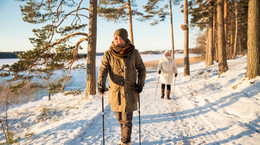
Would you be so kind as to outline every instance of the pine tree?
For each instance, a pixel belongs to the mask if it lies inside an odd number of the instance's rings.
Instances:
[[[17,73],[21,71],[26,71],[36,74],[42,72],[46,73],[45,79],[51,78],[50,77],[56,69],[66,69],[71,71],[73,62],[77,60],[78,49],[82,48],[80,45],[82,42],[88,39],[89,34],[83,32],[89,17],[85,14],[90,10],[84,5],[87,5],[85,0],[74,1],[70,0],[55,1],[43,0],[39,2],[38,1],[24,0],[18,0],[26,3],[21,7],[21,11],[23,15],[23,21],[34,24],[39,24],[43,26],[41,29],[33,29],[35,36],[34,38],[30,38],[30,42],[34,44],[34,49],[23,53],[19,55],[20,60],[15,64],[11,68],[11,70]],[[78,38],[78,42],[73,46],[69,43],[72,38]],[[95,44],[95,39],[92,38],[88,45],[96,45]],[[69,72],[63,84],[61,89],[62,91],[69,76]],[[95,82],[91,86],[91,90],[95,89]],[[93,46],[91,52],[96,51],[94,46]],[[87,76],[96,75],[93,72]],[[91,62],[91,65],[95,65],[95,62]],[[38,77],[43,78],[40,74]],[[88,53],[90,52],[88,49]]]
[[[96,93],[96,65],[95,67],[96,61],[96,40],[97,34],[96,36],[97,30],[97,0],[90,0],[89,19],[89,33],[88,48],[87,67],[87,71],[86,94],[85,96],[87,100],[89,97],[89,95],[95,95]]]
[[[247,49],[246,43],[247,41],[247,22],[248,4],[248,0],[227,0],[229,1],[223,1],[228,3],[223,5],[225,5],[224,11],[225,28],[226,51],[227,59],[235,58],[236,55],[244,55]]]
[[[184,33],[184,76],[190,75],[190,71],[189,58],[189,29],[188,25],[189,27],[188,20],[188,5],[187,0],[185,0],[183,1],[184,7],[184,29],[183,27]]]
[[[237,54],[237,50],[238,36],[238,6],[237,2],[238,4],[237,0],[234,0],[235,14],[235,34],[234,43],[233,50],[234,48],[233,54],[233,58],[235,58]]]
[[[224,2],[224,25],[225,33],[226,47],[226,51],[227,59],[229,59],[234,58],[234,54],[236,50],[238,42],[238,13],[237,8],[238,10],[237,4],[237,0],[230,0],[226,1],[226,0]]]
[[[144,16],[146,18],[153,19],[153,20],[150,24],[153,26],[159,24],[160,21],[164,21],[165,20],[167,15],[170,15],[171,26],[172,48],[172,56],[174,59],[174,52],[175,50],[174,45],[174,41],[173,24],[173,19],[172,15],[173,11],[172,8],[172,4],[178,5],[180,1],[181,0],[170,0],[163,5],[160,3],[165,1],[161,0],[148,0],[147,4],[143,6],[144,8],[146,13],[149,13]],[[169,12],[168,10],[169,7]]]
[[[208,43],[206,49],[206,53],[205,62],[206,66],[208,66],[213,65],[214,49],[215,42],[214,38],[215,32],[215,18],[214,20],[215,13],[216,1],[214,0],[195,0],[197,1],[192,1],[189,3],[190,9],[189,7],[189,12],[190,12],[192,17],[191,20],[191,26],[195,27],[196,26],[200,28],[200,30],[204,30],[207,29],[208,37],[207,41]]]
[[[224,19],[223,12],[224,4],[224,0],[218,0],[217,3],[217,15],[218,31],[218,67],[219,75],[220,75],[228,70],[227,62],[226,57],[226,52],[224,30]]]
[[[225,40],[227,37],[227,23],[228,19],[227,21],[228,9],[228,0],[224,0],[224,28],[225,34],[224,32],[225,36]]]
[[[246,0],[227,0],[225,6],[225,16],[227,16],[223,19],[226,20],[224,24],[225,39],[224,39],[226,42],[225,46],[226,54],[226,58],[233,58],[237,55],[243,55],[245,54],[247,50],[247,46],[245,45],[247,41],[247,25],[248,1]],[[218,31],[218,29],[215,29],[216,23],[217,22],[215,18],[216,10],[216,0],[197,0],[189,2],[191,3],[189,11],[192,17],[191,20],[191,26],[196,26],[200,28],[202,30],[209,29],[211,28],[209,23],[211,20],[211,14],[210,10],[212,6],[211,7],[210,3],[214,2],[213,11],[213,52],[214,59],[218,61],[218,48],[219,44],[217,43],[216,42],[215,35]],[[208,63],[208,54],[206,54],[206,58],[205,60],[206,66]],[[208,35],[208,43],[211,43],[211,35]],[[208,51],[206,52],[210,52],[212,51]],[[208,33],[210,32],[209,30]],[[207,45],[210,46],[212,45]]]
[[[214,2],[212,1],[208,2],[210,3],[209,6],[210,4],[209,13],[209,17],[208,32],[208,49],[207,47],[208,53],[206,54],[208,54],[205,63],[206,61],[206,65],[209,66],[213,65],[213,44],[214,46],[213,41],[213,34],[214,36],[213,27],[213,17],[214,13],[213,12],[214,6]]]
[[[217,30],[216,27],[216,4],[215,2],[215,7],[213,9],[213,60],[219,61],[218,60],[218,52],[216,38],[216,33],[217,35],[216,30]]]
[[[246,53],[247,49],[247,37],[248,21],[248,0],[239,0],[237,4],[238,14],[237,13],[238,25],[238,35],[237,42],[238,40],[237,47],[237,54],[240,55],[244,55]]]
[[[144,14],[136,9],[132,9],[136,7],[137,7],[134,0],[101,0],[99,1],[98,10],[98,15],[101,17],[106,18],[107,21],[120,22],[129,20],[130,39],[131,39],[132,44],[134,44],[133,30],[133,26],[132,17],[135,16],[139,16],[140,18],[140,20],[144,20],[142,17],[143,15]]]
[[[174,58],[174,50],[175,52],[174,45],[174,37],[173,24],[172,10],[172,0],[169,0],[170,10],[170,14],[171,26],[171,30],[172,44],[172,58]]]
[[[260,29],[260,21],[259,19],[260,15],[259,11],[260,3],[258,0],[249,0],[248,17],[248,39],[247,46],[248,44],[247,65],[247,69],[246,76],[250,79],[255,78],[255,77],[260,75],[260,52],[260,41],[259,43],[260,37]]]

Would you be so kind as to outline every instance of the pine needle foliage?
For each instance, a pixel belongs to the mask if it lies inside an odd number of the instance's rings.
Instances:
[[[36,82],[40,80],[45,81],[51,78],[55,71],[60,70],[64,71],[64,72],[70,68],[72,63],[77,59],[78,49],[82,49],[79,44],[84,41],[81,41],[75,46],[76,42],[72,43],[76,39],[82,39],[78,37],[85,37],[84,40],[87,40],[88,34],[83,32],[87,26],[88,18],[87,14],[89,9],[85,7],[85,0],[39,0],[35,1],[29,0],[16,0],[24,3],[20,7],[23,18],[24,21],[33,24],[40,24],[41,28],[33,29],[32,31],[35,37],[29,39],[32,44],[33,44],[34,48],[25,52],[18,54],[19,61],[10,66],[8,71],[1,72],[1,76],[9,77],[9,80],[16,81],[19,85],[15,87],[21,87],[26,84],[26,82],[32,81]],[[11,79],[7,74],[12,75]],[[6,68],[1,68],[6,70]]]
[[[153,26],[158,24],[163,21],[170,15],[169,8],[169,4],[170,4],[168,0],[167,1],[163,0],[148,0],[146,4],[143,7],[145,14],[143,17],[144,17],[144,20],[152,20],[152,22],[150,24]],[[171,2],[175,5],[180,5],[180,1],[182,0],[172,0]]]
[[[128,0],[100,0],[98,6],[98,16],[104,18],[108,21],[114,22],[118,23],[126,21],[129,19],[129,12],[127,8],[128,6]],[[131,0],[131,10],[132,16],[136,16],[138,17],[137,20],[143,19],[142,18],[143,15],[142,11],[138,10],[138,5],[137,5],[135,0]]]
[[[211,14],[213,10],[216,6],[216,0],[191,0],[193,1],[189,1],[189,14],[191,15],[191,19],[190,24],[191,22],[191,27],[199,27],[201,31],[202,30],[206,29],[209,23],[212,23],[211,15]]]

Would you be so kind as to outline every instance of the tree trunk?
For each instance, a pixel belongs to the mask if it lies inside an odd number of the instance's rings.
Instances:
[[[237,46],[238,50],[238,54],[241,55],[242,53],[242,41],[241,43],[242,39],[241,37],[238,37],[238,48]]]
[[[216,44],[217,46],[216,39],[216,8],[214,5],[213,14],[213,44],[214,56],[214,60],[218,61],[218,50]]]
[[[218,0],[217,3],[217,13],[218,29],[218,60],[218,67],[219,75],[220,75],[228,70],[227,62],[226,57],[226,47],[225,43],[224,28],[224,22],[223,11],[224,5],[223,7],[224,1],[225,0]]]
[[[170,13],[171,25],[171,29],[172,43],[172,57],[174,60],[174,53],[175,55],[174,48],[174,38],[173,25],[172,11],[172,2],[173,1],[169,0],[170,6]]]
[[[227,23],[228,19],[227,21],[228,17],[227,15],[228,11],[228,6],[227,1],[229,0],[224,0],[224,36],[225,42],[226,56],[227,60],[229,58],[229,54],[230,48],[228,44],[229,43],[226,43],[228,39],[227,30],[228,32],[227,27]]]
[[[260,76],[260,43],[259,45],[260,41],[260,27],[259,29],[260,25],[260,17],[259,19],[260,15],[260,11],[259,6],[260,8],[260,2],[258,1],[257,5],[258,3],[258,17],[257,15],[258,21],[258,55],[259,53],[258,58],[258,76]]]
[[[205,65],[208,66],[208,57],[209,51],[208,53],[209,49],[209,33],[208,35],[209,31],[209,28],[206,32],[207,35],[208,33],[207,38],[206,48],[205,61]]]
[[[130,37],[132,44],[134,44],[133,33],[132,19],[132,15],[131,4],[131,0],[128,0],[128,5],[127,3],[128,6],[129,20],[130,33]]]
[[[228,8],[227,1],[229,0],[224,0],[224,27],[225,33],[224,34],[224,38],[227,39],[227,14]]]
[[[49,96],[48,101],[52,100],[51,99],[51,93],[49,91]]]
[[[235,10],[235,32],[234,45],[233,58],[235,58],[237,54],[237,44],[238,40],[237,42],[238,38],[238,13],[237,0],[234,0]]]
[[[260,74],[259,65],[259,56],[260,58],[259,49],[259,38],[260,36],[259,31],[260,27],[259,20],[260,15],[259,14],[259,10],[260,4],[259,0],[249,0],[248,9],[248,36],[247,45],[248,49],[247,56],[247,68],[246,77],[248,77],[250,79],[254,78],[258,75]]]
[[[228,55],[228,59],[231,59],[232,58],[233,48],[233,21],[232,14],[230,14],[230,43],[229,47],[230,45]]]
[[[212,11],[209,16],[208,36],[208,53],[207,57],[208,55],[207,64],[205,65],[209,66],[213,65],[213,16]]]
[[[89,17],[89,28],[88,43],[87,62],[87,76],[86,91],[85,98],[88,99],[89,97],[89,95],[95,95],[96,93],[96,42],[97,24],[97,0],[90,0]]]
[[[184,0],[184,23],[185,23],[187,27],[188,28],[184,30],[184,76],[190,75],[189,60],[189,42],[188,44],[189,40],[189,31],[188,16],[188,9],[187,0]]]

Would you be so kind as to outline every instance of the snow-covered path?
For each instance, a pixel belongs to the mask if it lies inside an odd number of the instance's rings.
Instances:
[[[147,74],[146,83],[141,96],[141,113],[142,145],[162,145],[189,144],[193,145],[202,144],[240,144],[253,145],[260,144],[260,76],[252,80],[244,79],[246,68],[246,57],[228,61],[229,71],[218,77],[217,65],[205,68],[203,63],[196,64],[191,66],[191,75],[187,77],[183,77],[183,68],[178,68],[179,73],[174,90],[174,85],[173,83],[171,96],[172,100],[160,99],[160,84],[157,86],[157,73],[151,73]],[[10,114],[12,130],[16,131],[15,135],[20,138],[16,144],[25,144],[50,145],[54,144],[77,145],[98,145],[102,144],[102,128],[101,99],[99,95],[94,96],[88,101],[84,100],[84,95],[76,96],[64,96],[57,94],[51,101],[47,101],[47,96],[41,100],[18,106],[10,110]],[[105,137],[107,145],[113,145],[118,143],[120,139],[120,129],[115,114],[110,110],[110,106],[107,103],[107,95],[105,95]],[[138,111],[134,112],[132,137],[133,145],[139,144]],[[0,143],[4,143],[4,136],[1,131],[0,136]],[[32,137],[25,137],[27,133],[33,133]],[[42,120],[42,114],[47,116]],[[157,95],[155,98],[156,88],[157,90]]]
[[[151,85],[149,89],[144,89],[144,91],[141,95],[141,113],[142,144],[176,144],[172,141],[181,141],[183,137],[179,134],[176,123],[176,116],[174,115],[174,111],[175,105],[173,104],[173,100],[169,101],[165,100],[159,98],[159,87],[158,90],[157,98],[155,98],[155,91],[156,85]],[[68,141],[63,144],[102,144],[103,140],[102,131],[102,116],[100,115],[93,119],[92,123],[91,123],[87,129],[86,127],[84,132],[80,132],[75,138]],[[120,138],[120,129],[115,114],[110,110],[110,106],[108,104],[105,109],[105,136],[106,144],[115,144],[119,142]],[[139,120],[138,115],[139,115],[137,111],[134,112],[133,125],[132,139],[135,145],[139,143]],[[154,78],[149,81],[156,81]],[[149,92],[153,90],[153,93]]]

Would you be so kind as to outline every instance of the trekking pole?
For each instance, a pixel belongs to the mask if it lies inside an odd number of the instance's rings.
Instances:
[[[160,75],[158,75],[157,84],[156,88],[155,99],[156,99],[157,92],[158,88],[159,79]]]
[[[176,82],[176,78],[175,76],[174,87],[174,97],[175,95],[175,90]]]
[[[140,93],[138,93],[138,106],[139,110],[138,108],[139,116],[139,145],[141,145],[141,123],[140,110]]]
[[[105,135],[104,132],[105,134],[104,125],[104,93],[102,93],[102,118],[103,132],[103,145],[105,145]]]

